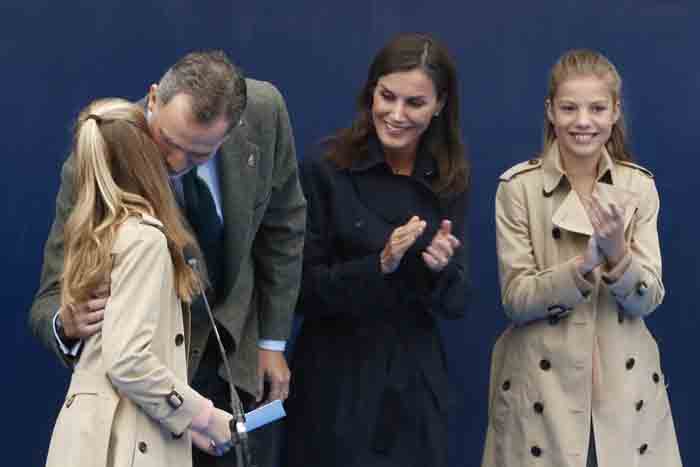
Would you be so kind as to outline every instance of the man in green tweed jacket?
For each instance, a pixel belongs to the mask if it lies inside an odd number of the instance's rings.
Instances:
[[[186,55],[170,68],[158,84],[153,84],[144,103],[152,135],[163,151],[175,193],[203,251],[207,273],[214,287],[207,295],[213,298],[213,311],[223,335],[235,385],[247,409],[265,400],[287,399],[290,375],[283,353],[289,334],[300,281],[306,204],[299,186],[293,136],[284,100],[276,88],[269,83],[244,78],[222,52],[198,52]],[[29,320],[32,332],[68,366],[78,357],[82,341],[99,330],[108,294],[107,289],[96,291],[94,300],[71,307],[60,307],[60,278],[63,266],[63,226],[74,204],[73,168],[70,156],[63,167],[54,220],[45,248],[40,286],[31,308]],[[190,335],[185,344],[189,346],[189,373],[194,385],[224,409],[230,410],[221,359],[217,354],[211,327],[203,311],[193,305]],[[265,443],[272,437],[262,429],[252,433],[254,453],[259,466],[274,465],[276,448]],[[195,467],[234,465],[232,452],[217,459],[200,453],[195,455]],[[213,229],[202,216],[211,218],[216,208]],[[188,194],[187,185],[196,187],[194,196]]]

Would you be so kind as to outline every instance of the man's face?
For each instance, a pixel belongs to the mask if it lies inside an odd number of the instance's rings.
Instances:
[[[176,94],[165,106],[157,96],[157,85],[152,85],[148,97],[148,121],[152,137],[160,148],[164,156],[170,177],[177,177],[183,175],[196,166],[206,163],[217,151],[228,135],[229,121],[223,115],[211,123],[206,125],[196,122],[191,110],[191,96],[183,93]]]

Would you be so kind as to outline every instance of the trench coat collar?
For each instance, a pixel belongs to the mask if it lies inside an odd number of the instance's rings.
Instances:
[[[544,186],[544,190],[547,194],[551,194],[562,182],[566,177],[566,173],[562,166],[559,148],[556,139],[550,146],[543,156]],[[614,185],[615,175],[615,165],[606,148],[602,147],[602,156],[598,165],[598,172],[595,180],[600,183],[605,183],[610,185]]]
[[[383,149],[375,134],[368,138],[368,144],[367,157],[363,159],[353,162],[350,168],[350,172],[364,172],[378,166],[383,165],[391,173],[391,169],[386,161]],[[411,177],[421,179],[431,179],[437,175],[437,162],[420,145],[419,147]]]

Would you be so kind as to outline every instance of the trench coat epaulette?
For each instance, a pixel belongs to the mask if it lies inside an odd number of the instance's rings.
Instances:
[[[502,181],[509,181],[519,175],[542,167],[542,162],[541,158],[537,157],[533,157],[532,159],[520,163],[515,165],[500,175],[499,180]]]
[[[162,224],[158,221],[154,219],[145,218],[141,218],[140,222],[138,223],[141,225],[145,225],[153,227],[164,233],[164,228]]]
[[[654,177],[653,173],[649,170],[644,167],[641,166],[632,162],[626,161],[615,160],[615,163],[638,170],[648,177],[653,179]]]

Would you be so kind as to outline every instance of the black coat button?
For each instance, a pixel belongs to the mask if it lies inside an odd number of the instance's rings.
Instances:
[[[540,368],[545,371],[547,371],[551,368],[551,364],[549,360],[545,359],[542,359],[540,362]]]
[[[542,191],[543,196],[547,198],[551,197],[553,193],[553,191],[551,191],[549,192],[544,189]]]
[[[639,400],[636,404],[635,407],[638,412],[643,408],[644,402],[643,400]]]
[[[631,370],[634,367],[635,363],[635,359],[633,358],[629,358],[626,362],[626,366],[627,370]]]
[[[660,380],[660,378],[659,374],[655,372],[652,376],[652,379],[655,384],[658,384]]]
[[[509,380],[505,380],[502,385],[502,389],[503,391],[507,391],[510,389],[511,385],[510,381]]]
[[[649,446],[645,443],[639,447],[639,453],[642,455],[647,451],[648,447]]]
[[[544,407],[543,403],[539,402],[535,402],[533,406],[534,411],[539,414],[543,413]]]
[[[184,432],[177,434],[175,433],[171,433],[173,439],[181,439],[184,434]]]
[[[552,237],[555,239],[560,239],[561,237],[561,231],[558,227],[554,227],[552,230]]]
[[[180,346],[183,344],[184,340],[184,336],[182,333],[178,333],[175,338],[175,342],[176,346]]]
[[[531,449],[531,454],[535,457],[540,457],[542,453],[541,449],[537,446],[533,446]]]
[[[140,452],[145,454],[147,452],[148,448],[146,443],[142,441],[138,443],[138,448]]]

